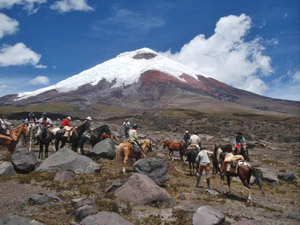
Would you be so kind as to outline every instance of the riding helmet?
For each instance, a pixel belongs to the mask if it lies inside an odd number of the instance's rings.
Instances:
[[[35,113],[31,112],[27,115],[32,116],[34,116],[34,114]]]
[[[133,126],[134,129],[137,129],[138,127],[137,123],[136,125],[135,123]]]
[[[195,134],[199,134],[198,133],[195,129],[193,133]]]
[[[42,116],[47,116],[47,114],[48,113],[44,112],[43,111]]]
[[[92,121],[92,120],[91,116],[89,116],[85,119],[91,121]]]

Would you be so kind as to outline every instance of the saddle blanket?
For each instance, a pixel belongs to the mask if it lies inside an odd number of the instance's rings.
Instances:
[[[135,154],[140,154],[141,152],[141,150],[139,146],[137,145],[133,145],[133,150]]]
[[[225,158],[224,162],[228,162],[235,161],[244,160],[244,157],[241,155],[233,155],[232,153],[228,153],[225,157]]]

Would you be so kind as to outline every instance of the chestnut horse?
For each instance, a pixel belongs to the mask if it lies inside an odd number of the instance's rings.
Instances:
[[[179,151],[180,157],[183,162],[184,147],[182,142],[177,142],[163,141],[162,144],[163,148],[168,147],[169,153],[169,158],[172,159],[172,156],[175,154],[172,152],[176,151]]]
[[[6,146],[12,155],[18,142],[22,134],[28,135],[28,127],[25,123],[24,125],[19,126],[12,131],[11,137],[9,136],[4,135],[0,134],[0,145]]]
[[[146,150],[147,148],[147,153],[151,151],[152,151],[152,144],[151,140],[147,139],[141,141],[141,154],[135,154],[133,149],[133,145],[129,142],[125,142],[120,144],[117,149],[116,154],[116,159],[119,161],[123,161],[123,165],[122,172],[125,173],[126,173],[126,171],[125,167],[127,162],[129,158],[135,158],[137,162],[141,155],[142,154],[144,158],[147,158],[145,149]]]
[[[226,169],[225,168],[221,168],[220,157],[219,157],[222,150],[220,147],[216,147],[212,149],[214,153],[213,155],[214,159],[217,163],[213,165],[218,167],[216,171],[221,171],[220,176],[221,176],[222,184],[222,194],[224,191],[224,178],[226,175],[229,189],[229,193],[231,193],[230,182],[231,184],[231,177],[234,176],[238,176],[246,188],[248,192],[248,196],[247,201],[251,201],[250,190],[250,179],[253,173],[254,177],[255,175],[257,186],[258,184],[259,188],[262,192],[263,194],[262,186],[262,182],[259,176],[258,177],[258,173],[257,169],[252,166],[247,162],[243,161],[238,163],[238,165],[237,172],[226,171]]]

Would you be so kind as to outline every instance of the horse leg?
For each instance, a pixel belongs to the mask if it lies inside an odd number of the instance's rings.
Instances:
[[[40,160],[43,155],[43,145],[40,140],[40,147],[38,159],[39,158]]]
[[[225,175],[221,175],[221,179],[222,183],[221,193],[224,194],[224,181]]]
[[[227,175],[227,181],[229,190],[229,194],[231,194],[231,180],[230,175]]]
[[[45,158],[48,158],[48,150],[49,144],[50,143],[46,144],[45,149]]]
[[[122,171],[125,175],[126,174],[126,170],[125,167],[128,160],[128,156],[129,155],[125,154],[123,162],[123,166]]]

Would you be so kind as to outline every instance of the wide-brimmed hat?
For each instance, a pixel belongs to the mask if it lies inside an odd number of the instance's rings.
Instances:
[[[89,115],[86,119],[87,120],[92,121],[92,119]]]
[[[31,112],[27,115],[32,116],[36,115],[32,112]]]
[[[48,113],[44,112],[43,111],[42,116],[47,116],[47,114]]]
[[[185,133],[189,133],[189,131],[185,131]]]
[[[242,135],[243,135],[242,132],[238,132],[235,134]]]
[[[67,119],[71,120],[71,117],[69,116],[68,115]]]

